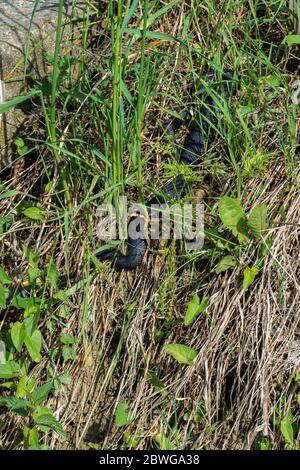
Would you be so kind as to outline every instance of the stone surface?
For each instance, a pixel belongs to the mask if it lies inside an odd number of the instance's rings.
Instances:
[[[30,59],[28,63],[28,67],[33,74],[44,75],[48,72],[43,60],[43,51],[46,49],[50,54],[54,49],[55,28],[57,19],[58,4],[58,0],[41,0],[31,22],[31,17],[36,0],[0,0],[0,77],[3,85],[3,99],[7,100],[20,94],[24,83],[24,58],[26,50],[35,50],[30,55]],[[0,168],[3,167],[4,154],[7,154],[7,150],[11,136],[15,134],[23,118],[22,114],[18,109],[3,116],[0,122]],[[64,15],[66,19],[71,14],[72,4],[72,0],[64,1]],[[82,2],[76,2],[79,7]]]

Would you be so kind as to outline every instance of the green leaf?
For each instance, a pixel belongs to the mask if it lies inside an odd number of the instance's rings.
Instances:
[[[15,322],[11,329],[11,339],[14,346],[18,352],[20,352],[23,346],[26,332],[24,324],[19,322]]]
[[[57,268],[54,263],[49,263],[47,269],[47,280],[52,288],[56,288],[59,277],[59,272]]]
[[[189,365],[191,365],[198,354],[198,352],[192,348],[189,347],[185,345],[177,343],[173,343],[175,344],[168,344],[164,346],[165,351],[176,359],[179,363]]]
[[[0,362],[0,378],[3,379],[9,379],[13,378],[18,377],[20,369],[18,364],[16,362],[12,361],[8,361],[8,362],[1,364]]]
[[[18,106],[25,101],[37,95],[38,94],[40,94],[40,90],[35,90],[30,93],[26,95],[21,95],[8,101],[7,101],[2,104],[0,104],[0,114],[2,114],[8,112],[9,110]]]
[[[12,219],[11,216],[0,216],[0,234],[2,234],[8,230],[12,223]],[[1,200],[1,195],[0,198]]]
[[[164,435],[160,434],[158,434],[155,438],[155,440],[157,443],[161,451],[162,450],[174,450],[174,448],[169,438]]]
[[[133,0],[133,1],[124,19],[123,20],[119,33],[116,39],[116,43],[117,42],[125,30],[130,20],[134,14],[136,9],[138,6],[139,0]]]
[[[63,385],[68,385],[71,383],[72,379],[70,375],[66,373],[64,373],[55,378],[53,382],[54,387],[56,391]]]
[[[29,246],[25,245],[24,244],[22,248],[27,260],[30,265],[34,267],[37,266],[40,260],[40,258],[39,254],[32,250]]]
[[[77,342],[77,338],[76,338],[70,334],[66,333],[61,335],[60,336],[59,338],[62,344],[68,345],[73,344]]]
[[[68,300],[68,293],[66,291],[60,290],[54,294],[53,297],[54,299],[59,300],[63,302],[64,302]]]
[[[42,220],[44,212],[41,208],[34,206],[35,207],[30,207],[24,210],[23,211],[22,213],[27,217],[33,220]]]
[[[34,404],[37,405],[41,404],[41,402],[46,400],[48,398],[48,394],[54,389],[54,385],[52,381],[49,381],[42,386],[37,389],[33,392],[31,394],[31,398]]]
[[[220,197],[219,206],[219,215],[221,219],[223,224],[226,228],[230,229],[234,236],[239,237],[239,235],[243,235],[242,239],[245,235],[241,233],[241,225],[243,220],[245,220],[245,215],[243,210],[240,204],[239,200],[226,196]]]
[[[41,427],[43,428],[45,427],[53,430],[58,434],[64,439],[66,439],[66,434],[63,429],[61,424],[57,420],[50,409],[43,407],[37,407],[37,408],[33,414],[33,418],[36,424]]]
[[[19,148],[20,148],[24,147],[25,143],[23,139],[20,137],[16,137],[18,138],[14,139],[14,144]]]
[[[166,392],[167,393],[165,385],[163,383],[157,376],[154,372],[148,372],[149,378],[150,381],[153,386],[157,389],[162,392]]]
[[[74,348],[66,345],[64,345],[62,349],[62,354],[64,362],[66,362],[69,360],[75,360],[77,355],[76,356],[76,352]]]
[[[9,296],[9,292],[10,293],[9,289],[2,286],[0,286],[0,308],[6,308],[6,302]]]
[[[254,107],[251,103],[250,103],[246,105],[241,107],[238,112],[241,117],[242,117],[253,111]]]
[[[35,427],[30,430],[29,429],[28,441],[29,445],[31,448],[34,447],[38,448],[39,440],[39,435],[38,431]]]
[[[145,33],[146,38],[148,39],[161,40],[173,42],[181,42],[180,40],[174,37],[167,34],[162,33],[154,31],[150,31],[148,29]],[[143,35],[143,29],[142,29],[125,28],[124,32],[127,33],[137,36],[141,38]]]
[[[291,414],[292,413],[288,413],[285,418],[281,421],[280,425],[280,429],[282,434],[287,442],[292,445],[293,445],[294,441],[294,433],[292,423],[293,418]]]
[[[286,42],[288,46],[299,45],[300,45],[300,35],[298,35],[290,34],[292,35],[288,35],[284,38],[283,42]]]
[[[9,409],[16,412],[22,416],[24,417],[28,415],[29,411],[30,403],[26,400],[21,398],[13,397],[2,397],[0,400],[0,404],[7,407]]]
[[[264,451],[269,450],[271,450],[272,446],[270,441],[267,437],[263,437],[260,442],[260,450]]]
[[[267,218],[267,212],[268,210],[266,204],[262,203],[260,203],[251,211],[247,221],[248,226],[255,237],[258,241],[261,238],[262,232],[266,229],[267,223],[266,224]]]
[[[3,267],[1,265],[0,268],[0,282],[3,284],[11,284],[13,282],[11,278],[7,275]]]
[[[174,0],[169,3],[168,3],[161,8],[157,10],[153,13],[148,15],[147,22],[147,28],[149,28],[156,20],[165,15],[166,15],[167,12],[173,8],[178,4],[180,0]]]
[[[12,301],[12,305],[18,309],[26,309],[26,308],[34,306],[35,302],[35,299],[32,297],[29,298],[23,297],[17,295],[13,297]]]
[[[129,414],[128,408],[129,406],[127,402],[123,402],[118,404],[116,409],[115,418],[115,426],[120,427],[129,425],[133,420],[133,416]]]
[[[270,86],[276,88],[280,86],[281,80],[279,75],[278,75],[273,74],[266,77],[266,83]]]
[[[35,330],[30,337],[27,333],[26,333],[24,341],[27,348],[29,354],[33,361],[38,362],[40,362],[41,358],[40,351],[41,351],[42,341],[42,336],[40,331],[39,330]]]
[[[195,294],[189,303],[184,317],[184,325],[187,326],[191,325],[200,313],[204,312],[207,307],[208,303],[208,297],[203,297],[200,303],[200,300],[197,294]]]
[[[216,267],[216,273],[220,273],[228,270],[233,268],[237,265],[237,261],[233,256],[229,255],[227,255],[220,260]]]
[[[16,190],[9,190],[5,192],[0,194],[0,200],[7,199],[11,198],[18,194],[21,194],[21,192]]]
[[[259,272],[259,267],[255,265],[251,267],[246,267],[243,272],[243,288],[246,292],[249,287],[254,281],[256,277]]]
[[[29,379],[27,376],[23,375],[20,378],[19,382],[17,384],[16,393],[15,391],[15,396],[19,398],[24,398],[31,392],[35,385],[36,381],[34,378]]]
[[[35,315],[30,315],[24,319],[24,323],[27,335],[30,337],[36,329],[39,318],[39,316]]]
[[[31,267],[29,268],[28,268],[27,272],[29,283],[32,284],[36,281],[37,278],[41,276],[42,273],[40,269],[36,267]]]
[[[295,375],[294,379],[299,386],[300,386],[300,373],[299,373],[295,374]]]

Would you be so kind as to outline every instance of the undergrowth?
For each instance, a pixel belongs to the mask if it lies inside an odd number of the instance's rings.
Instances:
[[[299,170],[299,95],[296,80],[299,69],[299,36],[293,33],[293,18],[286,1],[178,1],[149,0],[82,2],[79,10],[73,6],[71,19],[64,19],[60,0],[54,50],[40,51],[50,74],[30,76],[28,64],[39,46],[29,38],[24,61],[17,69],[26,76],[27,89],[22,95],[0,106],[1,113],[26,104],[26,121],[10,148],[11,161],[2,171],[0,193],[0,235],[2,260],[0,270],[1,346],[1,444],[3,448],[208,449],[262,449],[299,448],[299,361]],[[186,171],[190,191],[182,202],[201,200],[205,207],[205,245],[195,253],[187,251],[183,243],[172,241],[150,247],[140,268],[133,272],[115,272],[108,263],[99,262],[96,253],[116,243],[96,237],[96,208],[104,202],[113,202],[118,213],[118,197],[125,194],[130,201],[143,201],[161,190],[167,180],[179,172],[172,145],[164,134],[164,121],[186,110],[195,110],[201,106],[201,96],[196,93],[208,71],[231,70],[238,89],[236,96],[218,106],[222,123],[196,171]],[[66,36],[72,37],[72,48],[64,47]]]

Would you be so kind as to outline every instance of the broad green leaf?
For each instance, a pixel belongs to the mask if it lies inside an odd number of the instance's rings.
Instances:
[[[254,281],[256,277],[259,272],[259,267],[255,265],[251,267],[246,267],[243,272],[243,288],[246,292],[249,287]]]
[[[133,420],[133,416],[129,413],[128,408],[129,406],[127,402],[123,402],[118,404],[116,409],[115,418],[115,426],[120,427],[129,425]]]
[[[10,291],[9,290],[9,289],[0,285],[0,308],[6,308],[6,302],[9,296]]]
[[[280,76],[273,74],[266,77],[266,83],[272,87],[276,88],[280,86],[281,81]]]
[[[39,440],[39,435],[38,431],[35,427],[31,429],[30,428],[28,435],[28,441],[30,448],[34,448],[32,447],[38,448]]]
[[[27,348],[28,352],[34,362],[40,362],[41,358],[40,351],[41,351],[42,341],[42,336],[40,331],[39,330],[35,330],[30,337],[27,333],[26,333],[24,341]]]
[[[285,37],[283,42],[286,42],[288,46],[299,45],[300,45],[300,35],[296,35],[293,34],[289,35],[288,35]]]
[[[241,234],[241,225],[243,220],[245,220],[245,215],[243,210],[238,200],[227,196],[220,197],[219,206],[219,214],[223,224],[226,228],[230,229],[234,236],[239,237],[239,234]]]
[[[70,334],[66,333],[65,333],[61,335],[60,336],[59,338],[62,344],[68,345],[73,344],[77,342],[77,338],[76,338]]]
[[[25,216],[33,220],[42,220],[44,212],[41,208],[34,206],[35,207],[31,207],[24,210],[23,213]]]
[[[5,406],[12,411],[14,411],[24,417],[28,415],[30,403],[26,400],[21,398],[13,397],[2,397],[0,400],[0,404],[4,406]]]
[[[0,234],[2,234],[8,230],[12,223],[12,219],[11,216],[0,216]]]
[[[184,325],[187,326],[191,325],[200,313],[204,312],[208,304],[208,297],[203,297],[200,303],[200,300],[197,294],[195,294],[189,303],[184,317]]]
[[[68,300],[68,293],[66,291],[60,290],[54,294],[53,297],[53,298],[61,301],[64,302]]]
[[[16,295],[12,300],[12,305],[17,308],[20,309],[26,309],[35,305],[35,300],[37,300],[33,297],[23,297]]]
[[[237,265],[237,261],[233,256],[229,255],[227,255],[220,260],[216,267],[216,273],[220,273],[233,268]]]
[[[52,288],[54,288],[58,285],[57,284],[59,277],[59,272],[57,267],[53,263],[49,263],[49,264],[47,267],[47,280]]]
[[[46,400],[48,396],[49,393],[54,389],[54,385],[52,381],[49,381],[31,393],[31,398],[33,401],[35,405],[37,405],[41,404],[41,402]]]
[[[20,352],[23,346],[26,332],[24,324],[19,322],[15,322],[12,327],[10,333],[12,342],[17,351]]]
[[[21,194],[20,191],[14,190],[9,190],[5,192],[0,194],[0,200],[7,199],[9,199],[13,197],[18,194]]]
[[[0,365],[0,378],[3,379],[9,379],[13,378],[18,377],[20,369],[18,364],[16,362],[12,361],[8,361],[8,362],[1,364]]]
[[[280,425],[280,429],[282,434],[287,442],[292,445],[293,445],[294,441],[294,433],[292,423],[293,418],[292,417],[291,413],[288,413],[285,418],[281,421]]]
[[[36,380],[32,378],[30,379],[28,379],[28,377],[24,375],[22,375],[17,385],[15,396],[19,398],[25,398],[32,390],[36,382]]]
[[[63,429],[62,426],[57,419],[56,419],[51,410],[44,407],[37,407],[37,408],[33,414],[33,418],[36,424],[41,427],[43,428],[45,427],[53,430],[58,434],[64,439],[66,439],[66,434]]]
[[[32,267],[36,266],[39,264],[40,258],[39,254],[37,253],[28,246],[24,244],[22,248],[27,260]]]
[[[255,237],[258,241],[261,237],[262,233],[266,228],[267,224],[267,212],[268,210],[266,204],[262,203],[256,206],[250,213],[248,219],[248,226]]]
[[[11,284],[12,282],[12,280],[7,274],[2,266],[0,266],[0,283],[5,284]]]
[[[32,284],[36,281],[36,279],[40,277],[42,275],[42,271],[39,268],[35,267],[29,267],[26,273],[28,277],[29,283]]]
[[[248,104],[240,108],[238,112],[241,117],[242,115],[242,117],[253,111],[254,107],[251,103]]]
[[[237,237],[240,243],[245,243],[249,241],[249,229],[248,227],[246,218],[243,218],[239,220],[237,224]]]
[[[27,335],[28,335],[30,338],[33,333],[36,330],[39,318],[39,315],[34,314],[35,315],[31,314],[33,315],[30,315],[24,319],[24,323]]]
[[[155,441],[156,441],[158,445],[160,450],[174,450],[174,448],[169,438],[164,435],[160,434],[159,434],[155,437]]]
[[[164,346],[165,351],[176,359],[179,363],[189,365],[191,365],[198,354],[198,352],[192,348],[189,347],[185,345],[177,343],[173,343],[175,344],[168,344]]]
[[[16,137],[18,138],[14,139],[14,144],[19,148],[21,148],[25,146],[25,142],[24,141],[21,137]]]
[[[66,362],[69,360],[75,360],[77,356],[74,348],[66,345],[64,345],[62,349],[62,354],[64,362]]]
[[[59,380],[61,384],[70,384],[72,380],[71,376],[67,373],[62,373],[64,374],[59,375],[58,380]]]

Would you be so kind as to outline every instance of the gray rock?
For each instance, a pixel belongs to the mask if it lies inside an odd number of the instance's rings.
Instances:
[[[48,73],[43,58],[43,51],[47,50],[50,54],[54,51],[56,23],[59,0],[41,0],[32,18],[32,14],[37,0],[0,0],[0,79],[2,83],[3,95],[2,99],[7,100],[20,94],[24,85],[24,58],[27,51],[35,50],[29,56],[28,66],[31,73],[42,76]],[[15,134],[24,117],[18,109],[1,116],[0,127],[0,168],[3,168],[4,156],[7,152],[11,136]],[[64,17],[66,18],[71,15],[73,2],[79,9],[83,2],[64,1]]]

